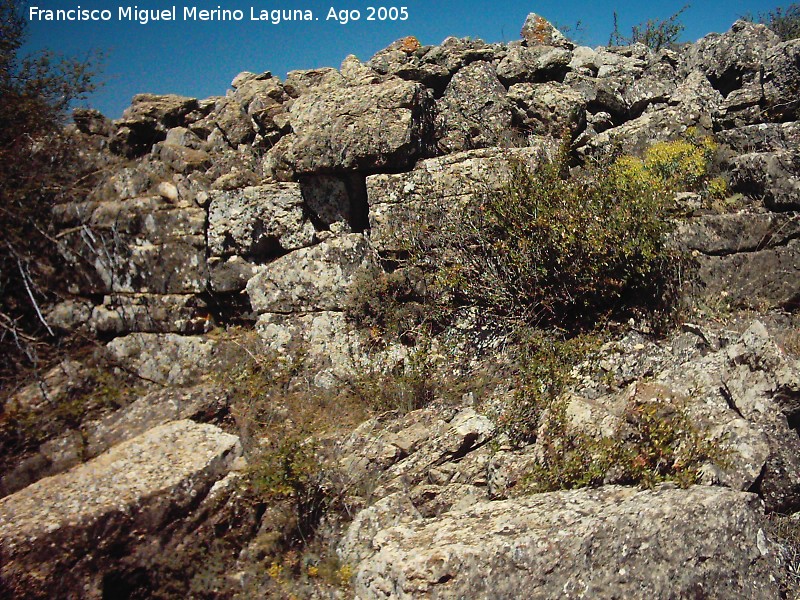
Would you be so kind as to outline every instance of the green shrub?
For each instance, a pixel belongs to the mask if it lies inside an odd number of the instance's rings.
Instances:
[[[778,35],[782,41],[786,41],[794,39],[800,38],[800,4],[793,3],[785,7],[779,7],[766,13],[760,13],[758,17],[757,22],[764,24]]]
[[[309,540],[323,516],[336,500],[340,490],[334,490],[330,478],[330,474],[320,459],[320,448],[311,440],[290,436],[280,438],[253,457],[249,474],[249,485],[258,497],[269,503],[288,501],[294,508],[296,520],[293,535],[294,539],[286,540],[291,545]]]
[[[452,298],[456,304],[476,305],[482,312],[519,323],[548,324],[570,327],[580,323],[591,325],[611,313],[637,306],[653,308],[661,303],[678,257],[666,246],[666,236],[672,227],[666,217],[673,194],[655,178],[638,179],[630,176],[622,159],[610,164],[593,165],[570,178],[566,146],[555,162],[544,162],[532,170],[517,160],[511,163],[511,177],[500,193],[487,193],[478,203],[461,212],[443,236],[452,241],[448,252],[440,259],[433,280],[441,298]]]
[[[504,434],[512,445],[521,446],[535,441],[544,418],[558,407],[565,389],[571,380],[570,369],[584,359],[599,340],[595,335],[583,335],[568,339],[539,331],[518,331],[511,342],[515,352],[513,372],[510,376],[514,391],[496,416],[498,432]]]
[[[663,190],[670,192],[687,191],[697,192],[709,200],[718,199],[725,196],[728,192],[726,181],[715,173],[714,164],[719,147],[711,138],[698,136],[696,130],[689,128],[682,138],[670,141],[656,143],[646,149],[642,158],[627,156],[620,157],[615,164],[611,174],[618,179],[617,185],[623,187],[629,185],[644,191],[649,190],[653,193]]]
[[[650,488],[663,481],[673,481],[683,488],[698,482],[703,465],[712,462],[725,466],[725,454],[692,419],[683,406],[668,399],[656,398],[645,401],[634,398],[627,405],[621,422],[613,435],[593,437],[571,426],[566,415],[566,403],[562,401],[552,404],[548,413],[544,416],[543,439],[538,440],[542,455],[525,483],[531,493],[600,485],[604,483],[635,484]]]
[[[368,331],[371,342],[377,342],[397,339],[405,343],[414,343],[420,334],[428,333],[431,323],[431,307],[425,305],[425,291],[418,286],[425,279],[414,269],[401,269],[387,273],[375,265],[363,269],[357,274],[348,296],[345,314],[349,321],[359,327]]]
[[[94,90],[98,56],[89,56],[87,60],[66,59],[47,51],[31,55],[22,52],[27,36],[26,2],[19,0],[0,0],[0,199],[0,229],[4,232],[0,248],[0,387],[8,377],[9,388],[20,374],[45,367],[53,358],[55,337],[43,314],[46,306],[67,291],[67,274],[75,281],[76,271],[81,266],[67,265],[59,252],[51,222],[51,208],[58,203],[85,198],[96,179],[94,170],[101,167],[96,154],[64,130],[70,106]]]
[[[657,20],[649,19],[643,23],[633,26],[630,37],[623,36],[619,30],[617,12],[613,13],[614,28],[609,40],[609,46],[622,46],[642,43],[655,51],[676,46],[680,35],[686,28],[680,20],[681,15],[690,7],[686,5],[670,17],[664,20]]]

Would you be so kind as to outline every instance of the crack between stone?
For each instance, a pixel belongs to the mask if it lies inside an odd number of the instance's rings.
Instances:
[[[731,251],[705,251],[695,248],[691,248],[692,251],[707,257],[725,257],[740,254],[753,254],[777,248],[786,247],[794,240],[800,239],[800,231],[792,235],[789,235],[775,242],[764,245],[760,243],[754,247],[746,247]],[[769,235],[764,237],[769,237]]]

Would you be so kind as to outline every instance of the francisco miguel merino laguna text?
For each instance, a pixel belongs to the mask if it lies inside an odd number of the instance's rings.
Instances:
[[[65,21],[69,22],[88,21],[113,21],[116,12],[116,20],[137,22],[143,25],[155,21],[177,21],[180,15],[184,21],[245,21],[245,12],[238,9],[223,9],[220,5],[214,9],[200,9],[195,6],[184,6],[180,14],[175,6],[165,9],[143,9],[135,6],[119,6],[116,11],[106,9],[85,9],[78,6],[72,9],[44,9],[34,6],[29,7],[28,15],[30,21]],[[269,10],[250,7],[249,21],[267,21],[273,24],[278,24],[284,21],[315,21],[312,10],[305,9],[273,9]]]

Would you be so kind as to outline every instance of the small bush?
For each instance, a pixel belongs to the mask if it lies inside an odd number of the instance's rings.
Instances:
[[[632,193],[659,193],[659,190],[673,194],[682,191],[698,192],[708,205],[728,196],[728,188],[726,180],[717,174],[715,164],[718,159],[718,146],[711,138],[699,136],[695,130],[689,129],[682,139],[655,143],[646,150],[642,158],[623,156],[617,160],[612,170],[612,176],[617,178],[617,185],[621,187],[632,186]]]
[[[452,383],[447,381],[441,372],[440,357],[432,349],[430,337],[420,337],[413,348],[409,349],[404,358],[390,364],[378,355],[367,361],[363,361],[354,374],[345,383],[352,394],[373,411],[394,411],[403,414],[425,407],[437,398],[441,399],[447,395]]]
[[[764,24],[778,35],[782,41],[786,41],[794,39],[800,38],[800,4],[796,3],[792,3],[786,7],[779,7],[766,13],[759,14],[757,22]]]
[[[378,267],[372,266],[364,269],[357,274],[346,303],[346,316],[350,322],[363,329],[368,330],[371,341],[376,342],[380,340],[399,340],[404,343],[414,344],[419,335],[429,332],[431,322],[430,307],[425,305],[425,291],[419,287],[424,280],[414,269],[402,269],[387,273]]]
[[[614,28],[609,40],[609,46],[623,46],[641,43],[655,51],[676,46],[680,35],[686,28],[680,20],[681,15],[690,7],[686,5],[667,19],[658,21],[650,19],[643,23],[633,26],[630,37],[623,36],[619,30],[617,12],[613,13]]]
[[[767,531],[770,535],[780,546],[783,560],[786,570],[781,582],[782,588],[785,593],[785,597],[796,600],[800,597],[800,521],[797,514],[789,515],[774,513],[768,515],[766,522]]]
[[[571,379],[570,368],[581,361],[597,343],[598,338],[592,335],[583,335],[568,340],[538,331],[528,332],[520,331],[512,344],[515,348],[514,371],[511,377],[513,384],[513,394],[503,406],[496,417],[498,432],[504,434],[512,445],[521,446],[535,441],[544,418],[558,407],[562,395]]]
[[[549,491],[599,485],[606,483],[635,484],[650,488],[663,481],[673,481],[683,488],[699,482],[701,467],[710,462],[725,464],[725,456],[722,450],[694,423],[684,407],[667,399],[656,398],[648,401],[633,398],[627,406],[622,421],[614,434],[608,437],[593,437],[571,426],[566,415],[566,404],[562,401],[551,405],[543,429],[543,439],[538,440],[541,451],[540,460],[529,476],[527,483],[528,489],[533,492]]]
[[[452,298],[456,304],[472,304],[483,312],[518,323],[555,325],[569,328],[581,323],[590,326],[608,314],[636,306],[653,308],[661,303],[678,258],[666,245],[666,236],[672,227],[666,217],[672,198],[668,188],[648,171],[641,180],[631,175],[624,160],[591,166],[570,178],[566,145],[555,162],[544,162],[532,170],[520,162],[511,162],[512,175],[501,192],[486,194],[477,204],[461,212],[442,236],[452,241],[448,252],[441,257],[433,279],[441,298]]]
[[[311,440],[291,436],[281,438],[262,452],[254,456],[249,474],[249,485],[255,494],[264,501],[271,503],[286,501],[293,505],[296,519],[292,535],[293,539],[285,540],[289,545],[304,544],[312,537],[319,522],[335,502],[342,491],[334,489],[330,474],[322,464],[319,447]]]

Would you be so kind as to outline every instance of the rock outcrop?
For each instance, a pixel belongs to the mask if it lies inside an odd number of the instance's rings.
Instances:
[[[372,541],[373,555],[360,563],[355,576],[355,592],[358,598],[518,598],[522,589],[529,598],[671,598],[697,594],[733,598],[777,598],[779,593],[775,568],[776,547],[769,543],[761,526],[759,500],[755,495],[703,488],[644,491],[610,486],[599,489],[541,494],[527,499],[480,504],[430,521],[419,519],[382,530]]]

